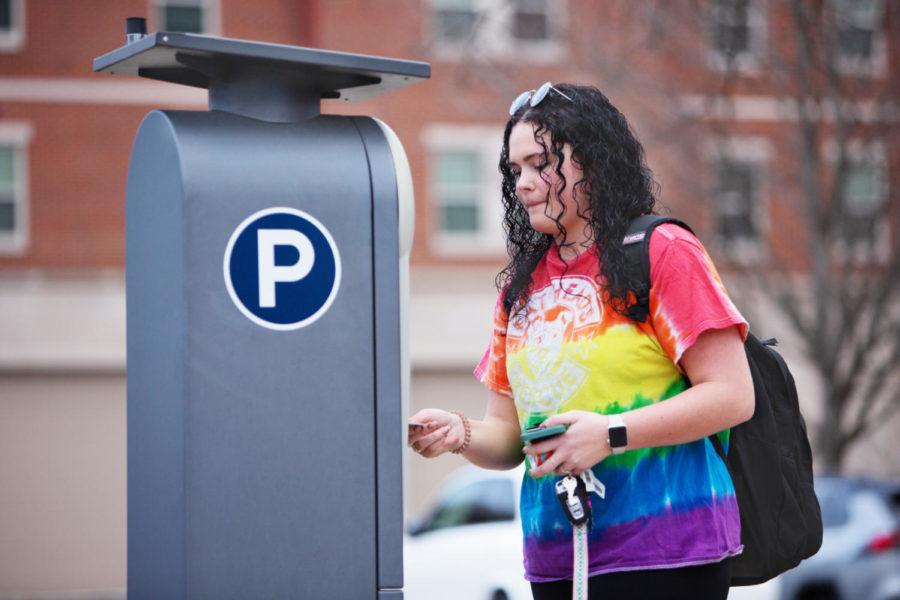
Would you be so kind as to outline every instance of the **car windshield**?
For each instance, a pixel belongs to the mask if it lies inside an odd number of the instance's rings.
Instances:
[[[433,514],[426,529],[432,530],[458,526],[499,521],[513,520],[515,513],[514,483],[505,479],[497,479],[476,482],[464,486],[447,496]]]
[[[851,480],[838,478],[822,477],[817,479],[815,484],[822,515],[823,524],[824,528],[844,526],[851,520],[850,507],[851,499],[861,494],[880,499],[880,504],[891,511],[900,518],[900,490],[889,485],[872,483],[864,480]]]
[[[837,495],[824,493],[819,493],[819,500],[822,516],[823,525],[825,528],[840,526],[846,524],[848,517],[846,499]]]

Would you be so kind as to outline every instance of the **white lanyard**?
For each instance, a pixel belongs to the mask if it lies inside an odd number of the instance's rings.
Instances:
[[[578,525],[573,525],[573,545],[574,553],[573,576],[573,600],[586,600],[588,597],[588,572],[589,568],[588,557],[588,528],[586,522]]]
[[[577,483],[573,476],[567,475],[560,483],[565,492],[566,498],[562,498],[565,510],[573,525],[573,600],[587,600],[589,563],[588,548],[588,524],[591,518],[574,520],[571,507],[580,503],[575,499],[575,490]],[[580,478],[584,482],[587,493],[594,492],[601,498],[605,498],[605,486],[594,475],[590,469],[581,474]],[[590,506],[581,507],[583,512],[590,512]]]

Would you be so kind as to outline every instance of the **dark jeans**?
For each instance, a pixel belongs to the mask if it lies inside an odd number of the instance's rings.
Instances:
[[[719,563],[672,569],[649,570],[613,573],[595,576],[589,579],[588,591],[590,600],[725,600],[728,596],[731,574],[731,560],[727,559]],[[534,600],[570,600],[572,596],[572,580],[562,580],[552,582],[531,584]]]

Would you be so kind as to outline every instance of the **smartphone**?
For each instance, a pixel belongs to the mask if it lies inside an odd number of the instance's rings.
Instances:
[[[535,426],[527,429],[521,436],[522,441],[526,443],[537,441],[561,434],[567,430],[568,425],[564,424],[548,427]]]

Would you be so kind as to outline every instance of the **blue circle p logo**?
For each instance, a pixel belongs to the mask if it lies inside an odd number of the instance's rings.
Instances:
[[[326,312],[335,298],[340,284],[341,270],[339,253],[332,237],[320,222],[306,213],[295,209],[281,207],[262,210],[245,219],[236,229],[229,240],[225,253],[223,266],[226,285],[230,296],[240,311],[252,321],[266,328],[278,330],[293,330],[311,324]]]

